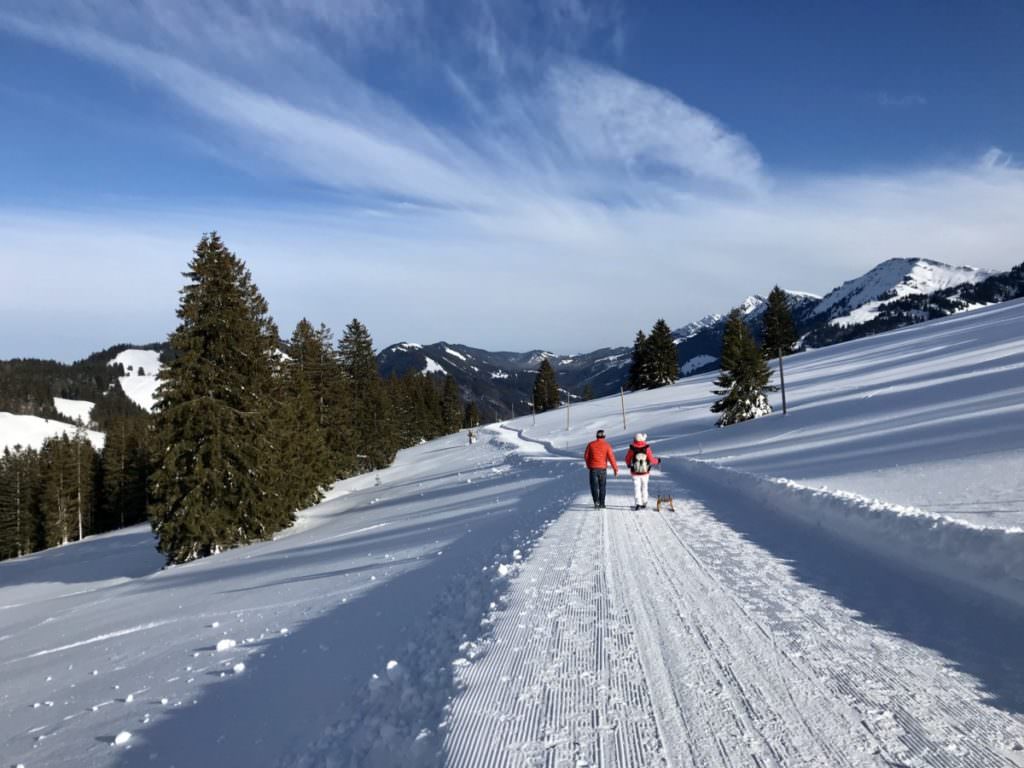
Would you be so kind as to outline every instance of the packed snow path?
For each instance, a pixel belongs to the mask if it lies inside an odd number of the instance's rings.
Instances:
[[[550,527],[510,589],[486,647],[460,674],[464,689],[453,704],[447,745],[449,765],[458,766],[977,766],[1024,766],[1024,719],[989,705],[971,678],[956,671],[940,654],[865,622],[829,594],[797,579],[788,565],[717,518],[699,495],[723,507],[744,503],[721,492],[694,493],[674,483],[675,511],[630,510],[631,498],[614,493],[608,510],[596,512],[584,494]],[[850,579],[875,566],[851,551]]]
[[[869,766],[1024,767],[1024,617],[967,588],[961,591],[832,540],[823,532],[761,507],[739,472],[723,485],[666,446],[651,491],[673,494],[676,511],[629,510],[629,478],[611,480],[608,511],[592,510],[578,449],[558,450],[505,429],[487,428],[474,446],[457,434],[408,450],[386,471],[345,481],[277,539],[162,571],[148,532],[136,527],[0,565],[0,756],[2,764],[60,768],[160,766],[414,767],[457,766]]]

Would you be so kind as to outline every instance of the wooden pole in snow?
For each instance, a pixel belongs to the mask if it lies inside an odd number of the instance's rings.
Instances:
[[[623,425],[623,430],[626,431],[626,414],[624,400],[624,388],[620,386],[620,394],[622,415]]]
[[[784,375],[783,362],[783,357],[781,347],[778,351],[778,357],[780,380],[782,400],[783,414],[786,415],[787,411],[787,403],[786,399]]]

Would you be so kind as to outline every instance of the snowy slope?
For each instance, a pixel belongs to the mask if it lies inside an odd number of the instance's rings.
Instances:
[[[388,470],[344,481],[278,539],[163,571],[144,527],[98,537],[0,565],[0,753],[9,764],[57,766],[214,765],[320,766],[535,765],[699,766],[929,766],[986,768],[1024,765],[1024,614],[1004,587],[1023,577],[1021,534],[1003,530],[1022,521],[1024,405],[1024,302],[1018,301],[787,359],[790,412],[722,430],[713,427],[709,375],[626,397],[626,429],[615,397],[574,404],[568,430],[564,410],[485,428],[475,446],[458,434],[403,451]],[[673,496],[675,509],[631,512],[628,477],[610,479],[608,511],[592,510],[579,456],[598,427],[606,429],[620,459],[630,434],[646,430],[663,463],[652,479],[652,492]]]
[[[870,320],[877,314],[879,306],[885,302],[915,294],[921,295],[964,284],[980,282],[995,273],[967,266],[953,266],[926,259],[907,259],[895,258],[883,262],[861,277],[846,282],[825,296],[813,311],[813,315],[825,315],[834,324],[843,326],[859,324]]]
[[[17,415],[0,411],[0,453],[5,448],[21,447],[39,449],[47,438],[65,434],[73,436],[76,430],[76,425],[29,415]],[[104,434],[91,430],[85,430],[89,440],[97,450],[101,450],[104,443]]]
[[[158,374],[161,368],[158,352],[151,350],[128,349],[121,352],[108,364],[112,365],[121,364],[127,374],[119,378],[119,383],[126,396],[146,411],[152,412],[156,401],[156,391],[159,385]]]
[[[80,421],[84,424],[88,424],[89,422],[94,403],[90,401],[76,400],[54,397],[53,400],[55,409],[59,413],[72,421]]]

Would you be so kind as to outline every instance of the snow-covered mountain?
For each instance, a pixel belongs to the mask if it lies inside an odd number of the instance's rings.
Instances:
[[[794,356],[786,363],[790,412],[715,430],[709,374],[625,396],[626,430],[617,396],[576,405],[568,428],[564,410],[482,428],[474,445],[461,432],[401,452],[392,467],[337,483],[323,503],[299,513],[298,524],[269,540],[165,570],[148,526],[135,526],[0,564],[0,751],[5,765],[56,768],[123,768],[131,766],[362,766],[384,768],[613,764],[627,768],[668,765],[881,768],[898,765],[1018,768],[1024,749],[1024,625],[1021,439],[1024,428],[1024,301],[1017,301]],[[633,487],[629,477],[609,478],[608,510],[593,510],[579,456],[597,428],[605,429],[619,459],[634,431],[648,432],[658,465],[647,510],[629,510]],[[674,508],[656,507],[655,496],[672,496]]]
[[[978,283],[996,273],[968,266],[953,266],[926,259],[893,258],[880,264],[862,276],[844,283],[825,296],[811,312],[814,317],[825,316],[832,325],[846,326],[862,324],[876,317],[882,305],[910,295],[925,295],[960,285]]]

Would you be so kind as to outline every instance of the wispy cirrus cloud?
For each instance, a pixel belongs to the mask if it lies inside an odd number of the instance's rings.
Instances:
[[[948,167],[806,177],[771,173],[753,141],[678,95],[588,59],[588,48],[620,46],[624,35],[617,8],[564,0],[542,4],[473,1],[442,17],[436,6],[415,2],[296,0],[215,2],[139,0],[115,12],[102,0],[41,1],[28,7],[0,10],[0,29],[105,64],[146,87],[170,96],[195,119],[196,135],[228,164],[267,177],[310,182],[330,192],[301,212],[210,203],[197,210],[186,200],[157,212],[129,203],[101,212],[0,211],[0,241],[16,244],[18,256],[70,277],[63,286],[29,272],[0,286],[0,305],[22,312],[0,320],[21,323],[38,306],[44,324],[52,301],[87,313],[89,296],[108,295],[109,274],[117,274],[127,292],[148,284],[160,300],[127,300],[141,328],[168,328],[181,263],[201,231],[217,228],[248,261],[284,328],[305,314],[337,325],[357,314],[385,344],[416,332],[424,340],[447,337],[487,346],[545,346],[568,351],[630,341],[636,328],[663,315],[677,325],[776,284],[819,292],[887,257],[916,255],[1002,268],[1022,259],[1024,174],[1001,149]],[[525,295],[533,306],[558,306],[560,317],[586,316],[596,299],[622,297],[633,327],[600,331],[521,310]],[[381,86],[374,64],[380,56],[399,58],[408,91]],[[119,238],[150,258],[110,260],[109,242]],[[66,268],[73,256],[105,269]],[[479,318],[483,295],[487,314],[501,318],[490,326]],[[0,349],[0,356],[38,352]],[[428,280],[433,300],[420,300]]]
[[[911,93],[896,95],[886,91],[882,91],[877,94],[877,103],[883,107],[906,108],[926,106],[928,102],[926,97],[918,93]]]
[[[443,125],[422,120],[301,36],[302,25],[280,26],[280,10],[299,7],[314,18],[328,13],[320,3],[291,1],[249,14],[201,3],[165,11],[163,5],[142,2],[131,21],[105,22],[85,3],[69,18],[0,16],[0,24],[17,33],[110,64],[171,94],[199,115],[232,133],[227,147],[239,141],[251,152],[300,176],[332,188],[387,194],[440,205],[509,206],[538,195],[605,194],[595,183],[605,178],[618,189],[623,168],[639,179],[649,177],[654,186],[708,178],[743,190],[757,186],[760,164],[754,149],[711,117],[669,93],[569,55],[547,58],[540,67],[519,67],[513,76],[507,63],[495,64],[484,89],[476,72],[460,73],[446,63],[446,81],[457,88],[448,96],[460,104],[477,97],[476,111],[490,114],[467,139]],[[506,49],[530,59],[508,32],[514,24],[497,25],[508,13],[481,2],[471,30],[495,40],[481,55],[507,61]],[[594,24],[592,10],[568,0],[550,5],[549,35],[563,34],[571,48]],[[327,14],[332,23],[348,31],[391,29],[399,16],[357,4],[343,13]],[[305,73],[320,87],[290,88]],[[425,23],[420,12],[407,14],[414,27]],[[214,41],[227,40],[228,56]],[[663,177],[667,168],[679,175],[675,180]]]

